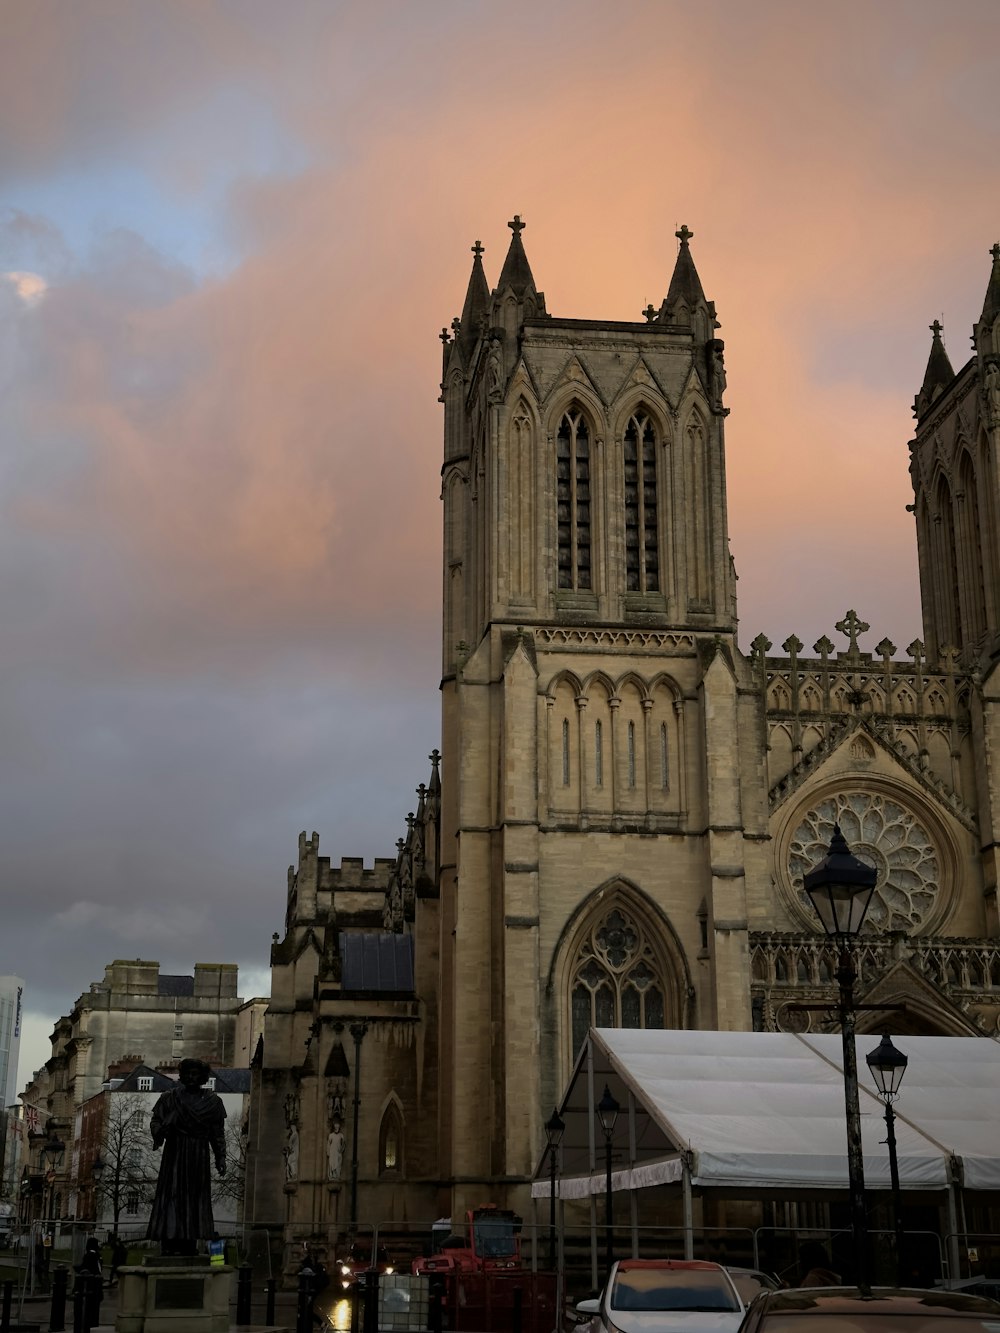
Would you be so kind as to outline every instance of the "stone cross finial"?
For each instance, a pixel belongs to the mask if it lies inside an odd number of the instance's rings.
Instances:
[[[439,336],[443,344],[448,344],[450,341],[450,337],[449,330],[445,327],[443,327]]]
[[[935,319],[929,327],[935,338],[939,338],[941,333],[943,332],[943,326],[939,320]]]
[[[849,637],[849,652],[852,656],[857,654],[858,650],[857,638],[859,634],[865,633],[870,629],[870,625],[860,620],[852,608],[846,614],[842,621],[835,623],[835,629]]]
[[[473,247],[471,247],[472,252],[478,259],[484,252],[485,248],[478,239],[477,239]]]
[[[461,320],[456,316],[453,320],[451,326],[452,331],[457,338],[461,328]]]
[[[1000,243],[995,243],[991,249],[990,252],[995,262],[1000,259]]]
[[[512,221],[509,221],[507,225],[513,232],[515,236],[519,236],[520,232],[524,229],[525,225],[521,220],[520,215],[515,215]]]
[[[657,312],[655,307],[650,303],[642,312],[645,317],[647,322],[652,323],[656,318]]]
[[[691,238],[693,237],[694,233],[688,229],[687,224],[682,224],[681,228],[674,235],[680,240],[682,245],[686,245]]]

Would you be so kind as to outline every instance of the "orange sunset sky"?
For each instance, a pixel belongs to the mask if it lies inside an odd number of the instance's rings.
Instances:
[[[21,1081],[47,1053],[40,1037],[114,956],[157,958],[171,972],[214,958],[241,963],[244,995],[262,992],[270,934],[283,923],[285,870],[306,827],[330,856],[391,854],[438,736],[440,331],[460,310],[477,237],[495,282],[517,212],[536,281],[554,315],[632,320],[666,293],[681,222],[693,229],[692,251],[726,343],[729,512],[744,650],[761,630],[778,646],[793,632],[809,647],[850,608],[901,649],[921,634],[906,445],[936,317],[956,369],[965,362],[1000,231],[1000,11],[993,0],[815,4],[774,0],[352,3],[246,0],[6,0],[0,58],[0,498],[0,599],[5,630],[0,695],[0,846],[5,900],[0,970],[24,976],[29,1014]]]

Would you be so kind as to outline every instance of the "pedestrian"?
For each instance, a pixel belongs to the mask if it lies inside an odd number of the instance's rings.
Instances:
[[[37,1237],[34,1248],[34,1256],[35,1274],[42,1289],[48,1290],[49,1266],[49,1258],[51,1241],[45,1233]]]
[[[100,1245],[96,1237],[91,1236],[87,1240],[81,1262],[77,1270],[77,1281],[82,1283],[85,1305],[85,1324],[87,1328],[93,1328],[100,1324],[100,1309],[103,1291],[101,1254]]]
[[[111,1252],[110,1261],[109,1288],[117,1285],[118,1279],[118,1269],[126,1262],[128,1254],[127,1248],[119,1235],[116,1233],[111,1236]]]

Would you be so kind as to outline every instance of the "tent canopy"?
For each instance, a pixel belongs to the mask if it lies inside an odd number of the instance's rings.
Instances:
[[[827,1034],[591,1029],[559,1109],[566,1124],[557,1192],[565,1199],[605,1192],[605,1141],[594,1110],[606,1084],[622,1106],[613,1138],[612,1188],[616,1191],[680,1181],[687,1167],[692,1185],[734,1191],[844,1189],[848,1178],[841,1036]],[[966,1188],[1000,1191],[1000,1043],[990,1038],[904,1036],[895,1042],[910,1060],[894,1113],[901,1187],[926,1190],[946,1189],[956,1168],[963,1171]],[[864,1058],[879,1041],[869,1034],[856,1040],[865,1178],[871,1188],[890,1187],[883,1106]],[[548,1197],[550,1165],[547,1150],[542,1153],[532,1190],[534,1197]]]

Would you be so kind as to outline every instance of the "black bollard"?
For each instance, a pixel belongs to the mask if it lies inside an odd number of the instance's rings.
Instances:
[[[522,1313],[523,1291],[519,1286],[513,1290],[513,1300],[511,1322],[511,1333],[521,1333],[522,1327]]]
[[[51,1333],[64,1333],[65,1325],[66,1300],[68,1280],[68,1268],[60,1263],[56,1268],[53,1274],[49,1326]],[[3,1329],[8,1326],[2,1325]]]
[[[363,1310],[363,1333],[378,1333],[379,1274],[377,1269],[373,1268],[360,1275],[364,1281]]]
[[[310,1269],[299,1273],[296,1333],[312,1333],[312,1305],[314,1272]]]
[[[264,1287],[266,1300],[265,1319],[265,1324],[269,1326],[273,1326],[275,1322],[276,1279],[270,1278],[265,1281]]]
[[[444,1290],[442,1281],[438,1278],[431,1278],[429,1289],[429,1327],[430,1333],[442,1333],[443,1323],[443,1296]]]
[[[101,1324],[100,1309],[103,1293],[103,1280],[100,1273],[88,1273],[84,1280],[85,1299],[84,1308],[84,1333],[91,1333],[91,1329]]]
[[[72,1294],[73,1306],[73,1333],[85,1333],[85,1287],[82,1276],[78,1274],[74,1286]]]
[[[236,1319],[237,1324],[248,1324],[252,1323],[251,1312],[252,1286],[253,1269],[248,1265],[243,1265],[238,1268],[237,1286]]]
[[[0,1303],[0,1333],[8,1333],[10,1328],[13,1291],[14,1284],[12,1280],[5,1280],[2,1285],[2,1303]]]

